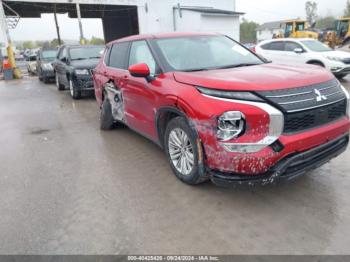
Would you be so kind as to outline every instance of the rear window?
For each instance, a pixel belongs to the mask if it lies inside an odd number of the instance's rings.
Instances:
[[[284,42],[280,42],[282,41],[278,42],[271,42],[269,46],[269,50],[278,51],[284,51]]]

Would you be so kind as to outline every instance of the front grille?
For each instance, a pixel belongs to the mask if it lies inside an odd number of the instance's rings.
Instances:
[[[346,97],[337,80],[336,79],[322,83],[298,88],[257,92],[269,102],[281,110],[284,114],[285,121],[284,124],[284,133],[293,133],[298,132],[323,125],[345,116],[347,104]]]
[[[345,99],[341,101],[334,104],[310,110],[294,113],[285,114],[285,118],[284,133],[291,133],[300,131],[320,126],[328,123],[338,119],[344,116],[346,111],[347,104]]]

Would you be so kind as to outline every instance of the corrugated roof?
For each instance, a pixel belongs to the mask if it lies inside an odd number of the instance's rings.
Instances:
[[[277,29],[281,28],[281,24],[282,24],[287,20],[282,20],[280,21],[274,21],[265,23],[257,27],[256,31],[267,30]]]

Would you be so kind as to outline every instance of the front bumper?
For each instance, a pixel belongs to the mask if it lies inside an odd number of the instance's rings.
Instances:
[[[269,169],[266,173],[258,175],[245,175],[230,173],[225,173],[213,170],[209,170],[210,177],[213,183],[220,186],[230,187],[231,186],[246,185],[250,186],[257,185],[265,185],[279,182],[292,180],[303,175],[308,172],[321,166],[345,151],[349,142],[349,133],[327,143],[303,152],[288,156],[279,161],[276,165]]]
[[[42,70],[41,72],[41,76],[44,78],[51,79],[55,78],[55,74],[53,70]]]
[[[93,79],[92,76],[88,75],[87,76],[83,76],[75,77],[73,80],[74,86],[80,91],[93,91],[94,89]]]

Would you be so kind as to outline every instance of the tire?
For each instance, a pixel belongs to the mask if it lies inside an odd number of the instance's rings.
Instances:
[[[164,146],[168,160],[173,171],[177,178],[183,182],[189,185],[195,185],[204,182],[208,180],[208,176],[203,171],[202,164],[199,163],[199,159],[203,159],[203,155],[199,156],[199,152],[202,152],[202,150],[198,150],[198,145],[197,141],[198,137],[196,133],[191,129],[185,118],[181,117],[176,117],[169,122],[166,129],[165,134]]]
[[[42,74],[38,73],[39,82],[40,80],[41,82],[45,79],[40,75]]]
[[[65,90],[65,86],[64,85],[60,83],[57,72],[55,75],[55,77],[56,85],[58,90],[61,91]]]
[[[115,121],[112,114],[112,108],[110,102],[109,102],[107,97],[105,96],[101,107],[100,122],[100,129],[103,130],[112,130],[115,126]]]
[[[78,90],[77,89],[74,85],[73,81],[70,78],[69,80],[69,85],[70,93],[73,99],[76,100],[80,99],[81,97],[81,92],[82,91]]]
[[[44,77],[43,80],[44,83],[46,84],[50,83],[50,79],[46,77]]]
[[[336,74],[336,76],[335,74],[336,78],[340,80],[341,79],[342,79],[348,75],[346,74]]]

